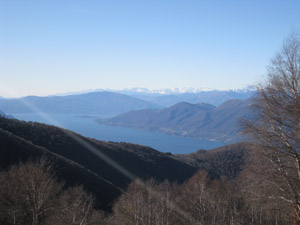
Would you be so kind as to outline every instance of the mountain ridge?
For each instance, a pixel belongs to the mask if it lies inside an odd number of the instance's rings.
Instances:
[[[171,135],[199,138],[205,140],[212,140],[221,141],[229,143],[234,142],[241,141],[242,137],[238,134],[241,130],[239,120],[243,117],[251,117],[250,107],[251,103],[251,99],[245,100],[234,99],[236,100],[229,100],[217,107],[209,104],[202,103],[194,104],[182,102],[170,107],[160,110],[145,110],[133,111],[116,116],[109,119],[96,119],[101,124],[127,127],[151,131],[162,132]]]
[[[188,102],[194,104],[199,102],[203,102],[217,106],[228,100],[233,99],[238,99],[245,100],[254,96],[256,92],[255,88],[251,86],[239,89],[220,90],[196,88],[189,88],[165,89],[151,90],[144,88],[137,88],[118,90],[117,92],[126,94],[160,105],[165,107],[169,107],[179,102]]]
[[[49,96],[45,97],[33,96],[27,96],[22,98],[6,99],[0,99],[0,108],[6,113],[31,113],[35,112],[37,108],[42,111],[49,113],[60,113],[83,114],[102,114],[115,115],[129,111],[134,110],[149,108],[158,109],[163,107],[156,104],[152,103],[130,96],[118,93],[106,92],[94,92],[85,94],[62,96]]]
[[[217,91],[224,92],[236,92],[240,93],[251,92],[255,92],[256,90],[257,89],[252,86],[245,86],[247,87],[228,89],[224,89],[204,88],[199,87],[199,88],[188,87],[174,88],[155,88],[157,89],[140,87],[127,88],[119,89],[105,88],[89,89],[78,91],[72,91],[63,93],[59,93],[48,95],[49,96],[62,96],[75,95],[88,93],[95,92],[114,92],[118,93],[129,94],[130,95],[135,93],[146,94],[167,94],[177,94],[192,93],[196,93],[214,91],[219,92]],[[2,97],[0,96],[0,98],[4,98]]]

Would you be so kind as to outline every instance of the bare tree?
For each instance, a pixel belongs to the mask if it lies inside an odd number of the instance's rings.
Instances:
[[[279,198],[289,203],[294,212],[298,221],[300,221],[300,134],[300,42],[299,37],[296,33],[292,33],[284,42],[281,49],[272,60],[269,66],[265,83],[259,85],[257,95],[253,106],[254,112],[254,119],[245,122],[245,131],[254,138],[257,147],[270,163],[270,170],[277,175],[272,178],[273,186],[281,193],[276,196],[269,196],[269,198]]]
[[[63,190],[63,183],[58,181],[52,163],[48,160],[43,158],[37,161],[30,161],[13,166],[7,171],[0,173],[0,224],[11,225],[9,224],[40,225],[56,224],[65,225],[75,224],[78,225],[94,225],[105,224],[105,216],[102,212],[94,210],[93,197],[84,191],[83,187],[74,187]]]
[[[49,221],[54,223],[58,221],[62,224],[71,225],[69,224],[76,225],[89,225],[98,224],[96,225],[104,224],[104,214],[99,211],[94,210],[93,206],[94,204],[94,199],[91,195],[86,192],[82,186],[78,186],[69,188],[61,193],[59,197],[58,204],[56,208],[56,214],[54,217],[54,221]]]
[[[174,211],[171,199],[172,197],[172,191],[173,185],[166,181],[158,185],[152,178],[144,183],[137,181],[131,183],[127,191],[124,193],[122,195],[114,205],[114,214],[112,218],[111,224],[138,225],[165,225],[178,224],[177,220],[177,216]]]
[[[199,171],[187,182],[182,186],[181,201],[181,205],[185,210],[190,212],[195,219],[197,224],[201,225],[212,224],[210,225],[225,224],[231,225],[240,224],[248,224],[241,221],[240,213],[239,211],[241,206],[240,205],[241,200],[237,194],[233,191],[233,187],[227,179],[224,176],[217,180],[212,180],[208,175],[207,171]],[[186,221],[184,224],[191,224]]]
[[[58,182],[52,169],[52,165],[46,159],[42,159],[37,162],[20,163],[19,165],[12,166],[9,171],[3,172],[1,178],[3,182],[0,187],[1,191],[1,213],[7,224],[41,224],[41,220],[54,209],[54,200],[57,194],[62,190],[63,184]]]

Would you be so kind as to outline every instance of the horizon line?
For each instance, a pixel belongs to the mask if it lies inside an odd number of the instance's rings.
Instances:
[[[36,94],[29,94],[14,96],[6,96],[0,95],[0,98],[9,99],[29,97],[40,97],[65,96],[85,94],[96,92],[112,92],[116,93],[127,94],[131,92],[133,93],[146,94],[168,95],[171,94],[179,94],[192,93],[196,94],[201,92],[220,91],[243,91],[247,90],[250,91],[254,91],[255,89],[254,85],[249,85],[240,88],[224,89],[218,89],[198,87],[199,88],[191,87],[186,87],[164,88],[153,88],[137,87],[133,87],[127,88],[129,87],[119,89],[115,88],[104,88],[88,89],[72,91],[54,93],[52,94],[44,94],[40,95]]]

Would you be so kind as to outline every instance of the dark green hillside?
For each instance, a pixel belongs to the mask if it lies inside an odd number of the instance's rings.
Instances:
[[[55,168],[57,176],[64,181],[67,187],[78,185],[83,185],[86,190],[94,195],[97,198],[96,205],[97,208],[101,208],[106,210],[110,209],[113,200],[121,194],[121,190],[109,182],[100,177],[78,164],[70,160],[56,154],[50,152],[46,149],[42,147],[37,146],[7,131],[0,129],[0,169],[8,169],[12,165],[20,162],[21,161],[25,162],[29,159],[36,159],[42,157],[46,157],[54,163]]]
[[[37,158],[45,155],[54,160],[60,178],[64,180],[69,187],[78,184],[82,184],[87,190],[95,195],[97,200],[97,206],[107,210],[111,207],[114,201],[120,194],[122,189],[127,188],[132,179],[123,174],[128,172],[135,177],[145,179],[154,178],[158,181],[162,181],[166,179],[172,182],[177,182],[181,183],[187,180],[198,170],[207,170],[211,177],[216,178],[223,176],[234,178],[238,176],[245,166],[248,155],[248,144],[238,144],[227,146],[213,150],[207,151],[202,150],[188,155],[175,155],[162,153],[149,147],[126,143],[105,142],[83,137],[73,132],[56,127],[34,122],[27,122],[0,117],[0,166],[4,169],[21,160],[24,161],[29,158]],[[83,142],[91,147],[97,152],[106,156],[121,167],[121,171],[97,156],[81,144]]]
[[[238,143],[230,145],[224,146],[213,150],[206,151],[204,150],[200,150],[194,153],[183,155],[185,154],[178,155],[174,155],[174,158],[178,159],[192,166],[201,170],[206,170],[212,178],[218,178],[222,176],[225,176],[230,178],[234,178],[238,176],[248,164],[248,160],[252,152],[251,147],[252,145],[248,143]]]
[[[86,138],[66,130],[56,127],[38,123],[28,122],[24,122],[17,120],[12,120],[0,118],[0,127],[34,144],[45,148],[54,153],[76,162],[119,187],[125,188],[131,180],[122,173],[114,168],[103,160],[97,157],[82,145],[72,138],[69,134],[80,139],[117,163],[136,176],[141,178],[145,178],[153,177],[160,181],[166,179],[173,181],[182,182],[188,178],[194,173],[196,169],[182,162],[172,158],[163,153],[157,151],[151,148],[143,146],[125,143],[104,142]]]

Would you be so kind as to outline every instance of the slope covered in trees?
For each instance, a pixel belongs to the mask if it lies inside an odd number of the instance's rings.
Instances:
[[[146,179],[153,177],[158,181],[162,181],[166,179],[172,182],[177,182],[181,183],[187,180],[199,169],[206,169],[211,177],[217,178],[225,175],[229,177],[237,177],[243,165],[246,154],[244,148],[237,146],[235,151],[231,146],[223,149],[208,151],[200,151],[194,154],[181,156],[162,153],[148,147],[126,143],[117,143],[100,141],[83,137],[70,131],[53,126],[37,123],[20,121],[1,117],[0,120],[0,166],[4,169],[20,161],[24,161],[30,158],[37,158],[45,155],[55,159],[55,165],[59,168],[64,168],[57,171],[60,178],[65,180],[67,185],[81,184],[99,200],[99,204],[95,205],[108,210],[112,205],[113,200],[117,198],[120,194],[122,189],[126,189],[130,182],[135,178]],[[90,147],[98,153],[103,154],[106,158],[99,158],[94,153],[89,150]],[[120,167],[118,168],[110,163],[114,162]],[[126,171],[119,171],[122,167]],[[112,161],[110,162],[106,159],[108,158]],[[128,177],[127,171],[131,175]]]
[[[230,178],[234,178],[238,177],[243,170],[250,164],[249,160],[253,155],[253,148],[252,144],[248,143],[235,143],[237,144],[228,145],[215,149],[207,151],[205,150],[199,150],[196,152],[189,154],[184,154],[174,155],[175,158],[180,160],[200,170],[204,170],[208,173],[211,178],[219,178],[223,176]]]
[[[20,163],[12,166],[6,171],[0,173],[0,224],[13,225],[11,224],[35,225],[58,224],[62,225],[77,224],[104,224],[104,213],[94,209],[94,200],[93,196],[87,193],[81,186],[65,187],[63,182],[59,181],[52,164],[44,158],[34,161],[30,160],[24,163]]]
[[[88,218],[92,221],[85,224],[99,224],[116,225],[121,223],[130,224],[172,224],[176,225],[191,224],[221,224],[290,224],[293,219],[290,207],[277,199],[278,193],[270,184],[263,182],[267,180],[250,171],[253,167],[258,171],[263,171],[265,163],[253,150],[253,146],[245,143],[231,145],[208,151],[199,150],[198,152],[187,155],[176,155],[161,153],[148,147],[124,143],[103,142],[82,137],[72,132],[56,127],[38,123],[24,122],[13,119],[0,118],[0,163],[3,169],[9,169],[13,165],[19,162],[46,156],[52,160],[58,179],[65,182],[65,187],[73,191],[76,185],[83,185],[83,189],[94,195],[93,209],[105,209],[111,212],[105,219],[99,214],[101,218],[94,223],[92,213]],[[122,168],[129,172],[129,176],[125,176],[124,172],[118,170],[106,160],[100,159],[88,150],[88,145],[107,156]],[[275,198],[272,202],[263,197],[272,193]],[[198,169],[203,170],[197,174]],[[79,137],[81,141],[75,140]],[[75,198],[71,197],[70,202]],[[3,197],[8,197],[5,193]],[[29,214],[25,210],[25,215]],[[134,177],[130,177],[133,173]]]
[[[75,183],[84,184],[88,190],[100,199],[100,206],[106,208],[111,207],[112,202],[120,193],[120,189],[126,188],[131,181],[136,178],[146,179],[152,177],[158,180],[162,181],[166,179],[176,182],[182,182],[194,174],[196,168],[188,165],[165,154],[148,147],[125,143],[104,142],[86,138],[72,132],[56,127],[38,123],[26,122],[1,117],[0,120],[0,163],[2,168],[7,168],[11,165],[21,160],[25,160],[31,157],[39,157],[45,154],[48,156],[55,157],[59,168],[65,168],[59,172],[66,181],[71,185]],[[96,153],[89,151],[91,147]],[[104,156],[99,158],[99,154]]]
[[[20,162],[25,162],[29,160],[36,160],[42,157],[46,157],[52,162],[53,170],[55,170],[56,176],[61,180],[65,182],[66,187],[71,187],[77,185],[83,185],[88,192],[92,193],[98,201],[94,204],[96,208],[101,208],[106,210],[110,209],[113,200],[121,194],[121,190],[110,182],[71,160],[51,152],[45,148],[33,144],[33,143],[0,128],[0,169],[5,170]]]

